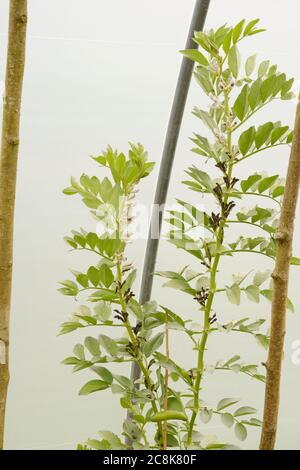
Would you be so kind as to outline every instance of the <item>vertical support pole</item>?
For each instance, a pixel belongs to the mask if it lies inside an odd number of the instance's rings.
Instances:
[[[0,164],[0,449],[3,449],[4,431],[4,424],[9,376],[8,362],[9,358],[9,321],[11,301],[11,297],[13,254],[13,233],[17,166],[18,157],[20,114],[25,57],[25,51],[27,16],[27,0],[10,0],[8,42],[7,58],[4,99]]]
[[[270,340],[268,356],[266,367],[267,372],[266,379],[264,413],[260,445],[260,450],[273,450],[275,445],[280,399],[280,392],[281,372],[284,348],[284,344],[289,273],[294,229],[294,224],[300,181],[300,95],[297,107],[294,135],[287,173],[285,188],[278,229],[275,235],[276,243],[276,255],[275,268],[272,275],[273,281],[272,307]]]

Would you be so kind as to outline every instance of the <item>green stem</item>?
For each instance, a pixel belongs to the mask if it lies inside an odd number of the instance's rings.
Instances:
[[[234,197],[236,198],[239,196],[251,196],[262,197],[267,198],[275,202],[281,207],[282,204],[276,199],[266,194],[262,194],[257,192],[247,192],[249,191],[244,192],[236,190],[235,191],[229,192],[228,191],[228,196]],[[203,191],[203,193],[207,194],[211,194],[211,192],[209,191]]]
[[[145,382],[146,387],[151,390],[153,385],[149,372],[147,365],[145,365],[141,356],[139,352],[139,356],[134,359],[138,365],[144,376]],[[129,320],[127,319],[124,323],[124,327],[126,328],[128,335],[132,344],[136,346],[137,344],[137,339]],[[117,279],[120,285],[122,282],[122,277],[121,258],[122,257],[118,256],[116,265],[117,267]],[[120,303],[121,308],[123,312],[127,312],[127,306],[121,289],[118,289],[118,292]],[[150,399],[152,408],[154,413],[158,413],[158,408],[155,399]],[[158,425],[157,423],[160,436],[162,436],[162,425],[159,421]]]
[[[96,250],[85,247],[83,248],[84,247],[80,248],[78,247],[70,250],[70,252],[77,251],[83,251],[81,250],[88,251],[94,253],[110,262],[112,262],[112,259],[100,252]]]
[[[197,372],[194,387],[194,407],[188,429],[188,434],[187,443],[189,446],[192,442],[192,439],[194,424],[199,411],[199,397],[204,368],[204,355],[210,329],[210,316],[216,291],[216,278],[221,255],[220,250],[221,250],[224,234],[224,228],[227,220],[223,212],[221,221],[218,229],[216,233],[216,255],[211,268],[209,294],[206,303],[204,313],[204,327],[199,346],[198,351]],[[231,156],[232,151],[232,133],[231,129],[228,129],[227,136],[227,150]],[[225,116],[229,119],[230,112],[228,94],[225,92]],[[228,179],[230,180],[232,176],[233,161],[229,161],[228,168]],[[229,195],[227,192],[224,197],[224,205],[228,204]]]
[[[255,250],[250,250],[237,249],[233,250],[230,250],[224,251],[223,250],[222,255],[229,255],[237,253],[249,253],[262,255],[271,259],[274,260],[274,256],[269,255],[263,252]]]
[[[285,145],[289,145],[289,144],[282,142],[277,144],[266,146],[250,153],[240,158],[233,163],[236,164],[237,164],[252,156],[253,156],[265,150],[270,149],[281,146]]]
[[[212,413],[220,416],[224,413],[215,410],[211,411],[214,412]],[[238,419],[237,419],[232,415],[234,422],[238,423],[239,422]]]
[[[227,220],[228,225],[229,224],[236,223],[241,224],[245,224],[253,226],[260,229],[264,231],[270,235],[270,232],[262,226],[261,225],[246,221],[234,220]]]
[[[215,370],[228,371],[232,372],[232,369],[223,367],[216,367]],[[250,372],[245,371],[241,371],[241,373],[242,373],[252,378],[253,378],[253,375],[255,375],[250,373]]]
[[[255,333],[251,331],[247,331],[241,330],[237,328],[234,328],[230,329],[230,332],[236,332],[244,334],[249,334],[255,336]],[[211,328],[210,331],[210,333],[217,332],[221,332],[223,331],[219,329],[221,328]],[[204,332],[202,331],[198,332],[191,333],[194,335],[201,334]],[[225,291],[225,289],[219,289],[221,290],[217,290],[216,293]],[[226,329],[222,330],[225,331],[226,331]]]
[[[265,106],[271,102],[275,100],[280,99],[279,97],[271,97],[270,99],[261,105],[259,106],[247,115],[245,119],[238,124],[236,125],[232,131],[233,132],[234,132],[240,127],[244,124],[257,112]]]
[[[254,192],[249,192],[235,191],[233,192],[228,194],[233,197],[237,197],[237,195],[246,196],[251,196],[262,197],[267,198],[277,203],[280,207],[280,209],[282,205],[280,201],[266,194],[262,194]]]

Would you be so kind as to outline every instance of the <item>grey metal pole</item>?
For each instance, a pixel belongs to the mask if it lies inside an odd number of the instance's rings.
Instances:
[[[170,178],[183,115],[194,65],[193,61],[183,57],[180,70],[166,134],[162,157],[156,189],[154,201],[154,205],[163,205],[166,201]],[[143,270],[139,302],[142,304],[150,300],[152,288],[153,279],[159,243],[159,238],[152,238],[150,225]],[[194,31],[201,31],[204,26],[208,10],[210,4],[210,0],[197,0],[194,9],[185,47],[187,49],[195,49],[199,46],[193,41]],[[131,378],[135,380],[140,377],[140,371],[137,364],[133,362]],[[152,212],[151,225],[155,223],[156,213]],[[162,218],[161,213],[158,228],[160,235]]]

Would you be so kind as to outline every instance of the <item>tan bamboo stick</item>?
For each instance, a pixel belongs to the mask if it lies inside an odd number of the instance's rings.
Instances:
[[[294,228],[294,224],[300,179],[300,101],[298,101],[296,113],[295,131],[292,146],[288,168],[284,195],[278,230],[276,236],[276,245],[277,243],[275,268],[272,275],[273,281],[272,312],[270,342],[267,363],[266,362],[267,375],[265,391],[265,399],[263,423],[260,445],[260,450],[272,450],[275,446],[280,397],[280,388],[281,372],[284,343],[289,272]]]
[[[9,321],[11,301],[12,268],[13,260],[13,232],[16,178],[19,142],[19,135],[20,113],[23,77],[24,71],[27,16],[27,0],[10,0],[9,13],[9,22],[8,43],[4,100],[3,107],[3,116],[0,163],[0,449],[3,448],[6,401],[9,378]]]

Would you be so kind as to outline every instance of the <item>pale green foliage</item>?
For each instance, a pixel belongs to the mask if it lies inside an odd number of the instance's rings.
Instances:
[[[79,229],[64,239],[74,251],[84,250],[95,254],[95,261],[82,272],[72,271],[74,279],[61,282],[61,292],[78,300],[78,308],[61,328],[61,334],[92,327],[96,335],[88,334],[82,342],[76,345],[72,355],[63,361],[75,371],[88,369],[94,377],[83,385],[79,393],[85,395],[107,390],[120,395],[120,407],[131,412],[132,420],[125,420],[121,437],[107,431],[99,431],[100,439],[90,439],[78,449],[126,449],[125,437],[133,440],[133,449],[163,448],[163,429],[166,429],[167,447],[214,450],[234,447],[217,439],[207,439],[203,433],[207,422],[218,418],[241,441],[246,440],[248,427],[261,426],[260,420],[253,416],[257,411],[250,406],[241,405],[238,398],[221,398],[215,405],[202,401],[202,379],[212,373],[243,374],[259,382],[265,382],[264,370],[260,365],[244,362],[238,354],[213,364],[206,362],[210,334],[240,334],[264,348],[268,347],[268,323],[262,314],[257,315],[260,302],[264,314],[268,306],[265,301],[272,298],[271,272],[276,252],[276,231],[285,181],[278,175],[266,175],[259,171],[242,179],[237,171],[241,162],[249,158],[259,158],[262,152],[278,146],[288,146],[292,140],[292,131],[280,121],[245,125],[260,109],[274,100],[292,99],[292,81],[266,60],[257,66],[254,54],[243,63],[239,49],[240,41],[263,31],[256,20],[247,22],[243,20],[232,28],[225,25],[215,31],[194,33],[201,50],[182,51],[184,55],[195,62],[195,78],[210,101],[207,111],[195,107],[194,112],[207,131],[207,135],[194,134],[193,140],[195,154],[205,159],[187,169],[184,184],[198,195],[211,198],[216,208],[214,212],[209,213],[181,200],[177,200],[180,210],[169,211],[170,242],[187,253],[187,257],[199,264],[195,267],[186,266],[178,271],[160,271],[156,274],[166,280],[165,285],[187,295],[196,303],[198,312],[174,312],[153,302],[141,305],[134,299],[133,288],[136,272],[123,255],[129,239],[123,231],[124,210],[131,204],[136,186],[144,176],[149,174],[153,166],[141,145],[131,145],[128,157],[110,148],[102,155],[94,158],[109,175],[101,178],[82,175],[78,183],[74,178],[64,194],[78,194],[95,219],[101,222],[106,217],[108,232],[100,234]],[[270,270],[239,274],[233,271],[232,282],[222,283],[222,259],[235,256],[265,256],[270,261]],[[196,357],[194,363],[187,368],[169,356],[164,343],[166,327],[170,334],[187,336]],[[250,300],[255,308],[253,317],[221,318],[214,308],[214,299],[218,294],[237,307]],[[232,225],[250,226],[254,235],[249,237],[242,234],[234,241],[227,233]],[[130,376],[129,364],[135,360],[141,369],[141,380],[134,384]],[[124,375],[116,374],[110,363],[123,363]],[[220,172],[217,180],[212,176],[209,165],[215,165]],[[203,227],[204,237],[193,236],[193,229]],[[247,209],[242,208],[245,201],[256,201]],[[299,264],[299,258],[292,257],[292,264]],[[165,386],[166,374],[169,380],[167,390]],[[203,172],[204,163],[210,169]],[[287,308],[294,309],[290,300]],[[106,208],[112,206],[112,213]]]
[[[204,424],[210,421],[215,413],[220,414],[223,424],[234,428],[235,436],[243,442],[247,436],[247,426],[261,426],[257,418],[244,419],[239,417],[256,412],[253,408],[244,406],[232,413],[220,411],[237,402],[232,399],[222,399],[216,408],[207,405],[203,408],[200,400],[203,376],[208,372],[225,371],[245,374],[262,383],[265,379],[264,372],[259,365],[243,363],[239,355],[207,366],[206,357],[209,353],[209,335],[217,333],[241,333],[256,340],[257,344],[267,350],[269,341],[268,328],[265,318],[257,318],[257,304],[264,300],[272,300],[271,274],[276,252],[276,232],[284,187],[284,180],[278,175],[267,175],[259,171],[245,179],[239,178],[238,165],[246,159],[258,157],[264,151],[270,152],[274,147],[291,145],[294,132],[279,121],[246,126],[246,122],[250,121],[259,110],[274,100],[287,100],[293,97],[292,91],[293,79],[288,78],[267,60],[256,66],[256,56],[252,55],[243,63],[239,47],[239,41],[262,31],[257,25],[258,19],[247,23],[243,20],[233,28],[223,26],[216,31],[195,33],[195,40],[200,46],[200,51],[182,51],[184,55],[195,62],[195,77],[204,92],[212,102],[207,110],[194,107],[194,115],[201,120],[206,135],[195,134],[192,140],[194,144],[193,151],[205,159],[198,165],[194,165],[186,170],[187,178],[182,182],[191,190],[211,198],[217,209],[211,213],[199,210],[196,205],[180,200],[176,201],[183,210],[170,211],[168,221],[171,227],[170,242],[198,260],[203,269],[186,268],[178,272],[158,272],[157,274],[168,279],[164,286],[177,289],[189,295],[197,301],[204,316],[198,321],[203,325],[200,331],[192,330],[190,319],[185,322],[186,332],[195,342],[194,346],[198,353],[197,367],[190,369],[194,371],[191,406],[193,410],[188,427],[188,446],[195,445],[193,435],[198,426],[198,415]],[[270,259],[270,271],[233,274],[232,283],[222,284],[222,258],[235,257],[239,254],[261,255]],[[246,300],[254,303],[255,317],[228,320],[220,317],[213,305],[215,296],[223,294],[232,305],[241,306]],[[244,225],[252,226],[252,236],[240,235],[237,240],[231,240],[229,229],[234,224]],[[203,171],[204,163],[208,166],[212,164],[220,170],[219,178],[213,178],[210,171]],[[198,226],[203,228],[204,236],[193,236],[193,232]],[[291,264],[299,265],[299,258],[292,257]],[[293,304],[289,299],[287,308],[294,311]],[[244,209],[244,204],[249,201],[250,207]]]

